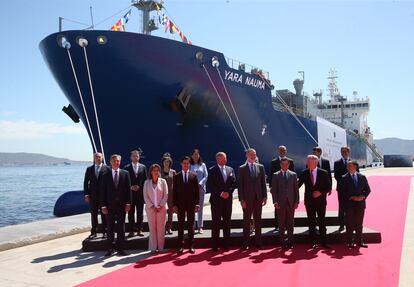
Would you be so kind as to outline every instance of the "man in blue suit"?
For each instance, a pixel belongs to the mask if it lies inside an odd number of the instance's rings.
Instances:
[[[212,215],[212,246],[213,251],[218,251],[218,245],[220,229],[221,225],[223,229],[223,242],[222,246],[225,251],[227,251],[229,246],[231,225],[231,220],[233,196],[233,192],[236,187],[236,177],[233,168],[226,166],[227,160],[226,154],[223,152],[218,152],[216,155],[216,160],[217,164],[210,168],[208,173],[209,175],[207,182],[207,190],[210,194],[210,203]]]
[[[344,196],[345,204],[347,243],[347,247],[352,248],[355,242],[360,247],[367,248],[368,246],[363,242],[362,235],[364,214],[366,206],[366,199],[370,193],[371,190],[366,177],[357,171],[358,162],[352,161],[348,161],[347,166],[348,174],[343,175],[337,187]],[[355,230],[355,241],[353,241],[353,234]]]
[[[108,231],[107,232],[108,250],[105,256],[110,256],[114,253],[114,249],[117,249],[119,255],[127,255],[124,251],[125,227],[125,218],[131,207],[131,184],[129,174],[126,170],[120,169],[121,157],[120,155],[111,155],[111,169],[107,172],[106,172],[102,178],[102,183],[100,186],[101,191],[100,204],[102,212],[107,218]],[[117,229],[117,236],[116,245],[114,245],[114,236],[115,222]]]

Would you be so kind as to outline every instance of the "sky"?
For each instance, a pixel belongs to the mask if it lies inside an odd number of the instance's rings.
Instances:
[[[226,56],[258,67],[270,73],[270,78],[277,89],[293,89],[292,81],[298,77],[298,71],[305,71],[304,91],[310,93],[321,90],[327,95],[328,73],[332,67],[338,71],[338,86],[342,95],[352,98],[352,93],[357,90],[359,97],[369,97],[371,106],[368,123],[376,138],[397,137],[405,139],[414,139],[414,130],[411,126],[414,103],[412,84],[414,80],[414,1],[277,1],[215,0],[205,1],[165,0],[166,14],[194,44],[222,52]],[[49,0],[35,1],[21,0],[17,1],[3,1],[0,11],[0,22],[2,29],[0,40],[0,152],[36,152],[78,160],[91,160],[92,148],[83,125],[73,123],[61,110],[68,102],[46,66],[38,47],[39,42],[48,35],[58,31],[58,16],[87,24],[91,23],[89,6],[93,6],[93,16],[95,24],[106,20],[95,28],[107,30],[129,9],[130,0],[70,0]],[[140,13],[134,7],[126,31],[138,32]],[[84,29],[82,25],[64,20],[63,29]],[[180,40],[178,35],[170,35],[159,29],[154,35]]]

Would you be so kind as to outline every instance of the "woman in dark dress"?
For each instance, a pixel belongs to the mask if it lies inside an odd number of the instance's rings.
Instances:
[[[171,168],[172,166],[172,159],[169,153],[165,153],[161,161],[161,167],[162,169],[161,174],[161,178],[165,179],[167,183],[168,189],[168,197],[167,204],[168,208],[167,213],[167,219],[165,233],[171,235],[172,233],[171,227],[172,229],[173,213],[172,209],[173,207],[173,177],[175,176],[176,172],[176,171]]]

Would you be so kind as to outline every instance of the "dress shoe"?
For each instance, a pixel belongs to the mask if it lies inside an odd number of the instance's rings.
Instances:
[[[244,251],[245,251],[249,250],[249,246],[248,245],[244,245],[240,248]]]
[[[168,230],[168,235],[172,235],[174,233],[170,230]]]
[[[195,252],[195,251],[194,247],[190,247],[189,249],[189,253],[194,254]]]
[[[105,238],[103,239],[107,238],[107,234],[105,233],[103,233],[102,238]]]
[[[255,244],[255,248],[258,250],[263,250],[263,246],[261,244],[257,244],[256,246]]]
[[[358,244],[359,247],[364,248],[368,248],[368,245],[366,244],[362,241]]]
[[[318,246],[318,244],[316,243],[312,243],[311,245],[311,249],[316,249]]]
[[[350,249],[354,247],[353,243],[348,243],[347,242],[346,247]]]
[[[128,254],[123,250],[119,250],[117,253],[118,255],[123,256],[127,256]]]
[[[105,253],[105,257],[107,257],[111,256],[114,252],[114,250],[112,249],[110,249]]]
[[[324,243],[322,243],[321,246],[325,249],[331,249],[331,248],[328,244]]]
[[[180,254],[180,255],[184,253],[184,251],[183,247],[182,247],[178,249],[178,254]]]
[[[144,234],[140,231],[136,234],[140,237],[144,237]]]
[[[203,234],[204,233],[202,228],[199,229],[199,234]]]
[[[277,227],[272,231],[275,233],[279,231],[279,228]]]
[[[284,250],[288,250],[289,248],[288,244],[286,243],[285,243],[281,245],[282,249]]]
[[[134,232],[130,232],[127,237],[129,238],[134,237]]]
[[[88,239],[93,239],[97,237],[97,234],[95,233],[91,233],[88,237]]]
[[[340,232],[344,231],[345,229],[343,225],[341,225],[338,230]]]
[[[214,252],[218,252],[219,249],[217,247],[213,247],[212,250]]]
[[[287,243],[288,249],[293,249],[294,247],[292,243],[288,243],[288,245]]]
[[[229,247],[227,246],[223,246],[222,250],[223,248],[223,251],[228,252],[229,251]]]

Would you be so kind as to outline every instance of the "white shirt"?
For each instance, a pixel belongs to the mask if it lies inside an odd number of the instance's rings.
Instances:
[[[159,189],[158,186],[158,179],[156,184],[154,189],[154,184],[152,180],[151,181],[151,188],[153,192],[154,196],[154,201],[153,203],[155,207],[158,207],[159,206],[159,202],[157,194]]]
[[[138,172],[138,170],[139,162],[138,164],[138,162],[136,163],[132,163],[133,169],[136,176]]]

